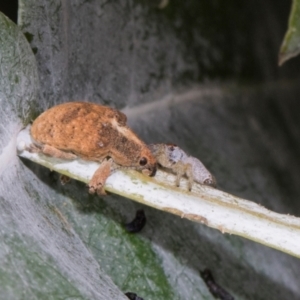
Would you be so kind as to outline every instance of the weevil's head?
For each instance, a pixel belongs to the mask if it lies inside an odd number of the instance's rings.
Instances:
[[[216,180],[214,176],[210,174],[204,181],[203,184],[216,188],[217,184]]]

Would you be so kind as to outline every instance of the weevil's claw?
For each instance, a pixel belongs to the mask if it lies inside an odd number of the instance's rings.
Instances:
[[[90,194],[94,194],[96,191],[98,195],[106,195],[106,193],[104,187],[105,183],[111,172],[111,168],[113,163],[112,159],[105,159],[101,164],[94,174],[88,185]]]

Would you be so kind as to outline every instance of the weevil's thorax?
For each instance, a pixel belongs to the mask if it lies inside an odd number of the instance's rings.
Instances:
[[[165,151],[167,152],[167,156],[171,161],[176,163],[180,161],[184,161],[188,156],[184,151],[177,146],[176,145],[168,144],[164,146],[166,147]]]
[[[167,146],[164,144],[151,144],[147,146],[149,147],[148,148],[154,156],[159,164],[164,167],[169,168],[170,168],[173,166],[174,162],[170,160]]]
[[[138,166],[138,162],[141,155],[142,147],[141,143],[138,142],[133,139],[131,139],[132,135],[132,134],[128,129],[125,136],[121,133],[117,131],[114,132],[114,137],[111,142],[112,143],[111,152],[111,156],[116,163],[123,166],[137,167]]]
[[[124,126],[120,127],[116,126],[114,132],[114,139],[112,139],[111,156],[114,162],[124,167],[129,167],[138,170],[149,170],[149,174],[154,175],[156,168],[156,159],[148,148],[128,127]]]

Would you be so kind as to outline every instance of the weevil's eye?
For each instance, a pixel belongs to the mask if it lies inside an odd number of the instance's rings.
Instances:
[[[209,178],[204,181],[204,184],[207,185],[214,187],[216,187],[216,181],[214,177],[210,178]]]
[[[205,181],[204,179],[204,184],[208,185],[212,185],[212,183],[213,183],[211,179],[206,179]]]
[[[142,157],[139,162],[139,163],[141,166],[145,166],[147,163],[148,162],[146,158],[144,157]]]

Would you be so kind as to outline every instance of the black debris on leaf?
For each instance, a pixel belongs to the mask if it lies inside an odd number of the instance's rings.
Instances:
[[[234,297],[232,296],[225,290],[219,285],[216,283],[214,279],[210,270],[206,269],[203,271],[199,273],[206,284],[209,290],[214,297],[218,299],[225,300],[234,300]]]
[[[130,233],[136,233],[141,231],[145,225],[146,223],[146,217],[144,211],[145,210],[139,209],[141,210],[137,210],[135,218],[129,223],[125,224],[125,229]]]
[[[143,300],[143,298],[139,297],[134,293],[130,292],[125,293],[125,295],[131,300]]]

